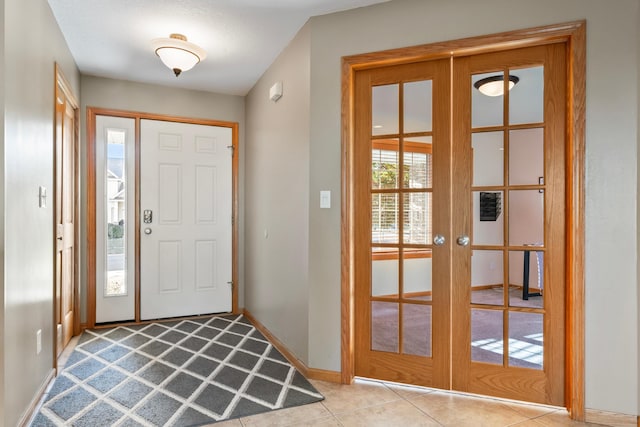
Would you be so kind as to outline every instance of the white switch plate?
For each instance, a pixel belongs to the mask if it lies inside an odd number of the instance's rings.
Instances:
[[[331,191],[326,190],[322,190],[321,192],[320,190],[320,208],[327,209],[331,208]]]
[[[42,208],[46,208],[46,204],[47,192],[46,187],[42,186],[39,186],[39,207]]]
[[[36,333],[36,354],[40,354],[41,350],[42,350],[42,345],[41,340],[42,336],[42,332],[39,328]]]

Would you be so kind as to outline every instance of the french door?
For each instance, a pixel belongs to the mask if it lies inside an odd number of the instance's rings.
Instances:
[[[368,70],[356,74],[356,105],[371,107],[357,109],[356,123],[355,172],[357,179],[355,199],[358,220],[355,246],[356,304],[356,375],[449,389],[450,327],[449,317],[450,245],[447,241],[434,252],[432,242],[434,234],[450,228],[450,150],[449,122],[450,100],[450,67],[448,59]]]
[[[473,55],[362,70],[355,73],[354,195],[356,224],[354,249],[355,317],[355,375],[557,405],[564,405],[565,203],[565,45],[560,43],[495,53]],[[488,83],[492,93],[481,84]]]

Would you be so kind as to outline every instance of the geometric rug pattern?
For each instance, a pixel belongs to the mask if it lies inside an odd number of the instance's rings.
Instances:
[[[172,321],[85,331],[50,390],[46,399],[30,426],[124,426],[196,426],[319,401],[324,398],[243,315],[231,315]]]

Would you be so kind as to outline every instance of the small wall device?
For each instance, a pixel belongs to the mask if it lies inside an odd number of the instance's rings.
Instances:
[[[278,101],[282,96],[283,92],[283,85],[282,81],[278,81],[280,82],[277,82],[270,88],[269,95],[270,100],[274,102]]]

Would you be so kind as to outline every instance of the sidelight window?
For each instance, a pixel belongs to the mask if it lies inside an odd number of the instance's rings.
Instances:
[[[125,130],[119,129],[106,129],[106,154],[107,162],[105,172],[105,202],[107,207],[105,211],[106,217],[105,225],[106,244],[106,277],[104,291],[104,296],[121,296],[127,294],[126,268],[126,254],[127,220],[126,215],[127,211],[126,158],[125,142],[126,134]]]

